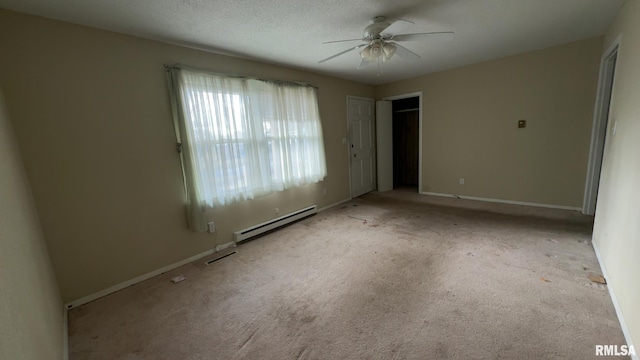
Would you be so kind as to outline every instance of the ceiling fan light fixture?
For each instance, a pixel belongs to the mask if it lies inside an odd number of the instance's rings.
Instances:
[[[390,59],[396,52],[397,48],[394,44],[390,43],[385,43],[382,48],[383,53],[384,55],[383,60],[386,61]]]
[[[382,56],[384,56],[383,47],[381,43],[379,42],[375,42],[367,46],[360,52],[360,56],[365,60],[370,62]]]
[[[372,59],[375,59],[383,55],[383,47],[381,43],[380,42],[376,42],[371,45],[370,46],[370,55]]]
[[[360,50],[360,55],[363,59],[367,61],[371,61],[372,57],[371,56],[371,47],[372,46],[368,45],[361,51]]]

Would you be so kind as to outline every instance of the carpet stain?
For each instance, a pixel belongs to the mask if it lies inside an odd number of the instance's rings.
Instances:
[[[248,338],[247,338],[240,344],[239,349],[243,349],[251,340],[256,334],[258,332],[259,328],[255,328],[251,334],[250,334]]]
[[[308,316],[301,319],[301,322],[304,323],[311,323],[315,321],[317,317],[317,316],[313,315],[315,316]]]
[[[301,349],[300,350],[296,356],[296,359],[311,359],[316,358],[315,355],[314,357],[308,347],[307,348],[306,346]]]
[[[201,300],[203,305],[208,305],[210,301],[210,297],[207,295],[205,294],[201,296]]]
[[[449,353],[447,345],[442,342],[438,342],[435,349],[435,358],[442,359],[449,358]]]

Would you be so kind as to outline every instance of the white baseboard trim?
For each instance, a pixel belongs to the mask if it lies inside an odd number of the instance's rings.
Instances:
[[[556,205],[536,203],[526,202],[507,200],[487,198],[471,196],[460,195],[439,193],[429,192],[421,192],[422,195],[428,195],[444,197],[456,198],[470,200],[489,202],[500,203],[515,205],[520,205],[537,207],[557,209],[565,210],[580,211],[583,209],[580,207],[576,207]]]
[[[231,247],[235,247],[238,245],[233,241],[227,243],[218,245],[215,248],[215,252],[218,252],[226,249]]]
[[[68,360],[69,358],[69,350],[68,346],[69,342],[68,333],[68,311],[66,307],[63,310],[63,349],[62,347],[63,353],[63,357],[62,355],[63,360]]]
[[[340,201],[323,207],[318,209],[318,212],[321,212],[329,209],[340,205],[349,201],[353,199],[350,198],[347,198]]]
[[[216,251],[212,249],[193,256],[175,263],[165,266],[161,268],[126,281],[89,295],[65,304],[65,309],[71,309],[84,304],[88,303],[97,299],[113,293],[130,286],[161,274],[194,261],[212,254]]]
[[[627,344],[628,346],[632,347],[633,343],[625,321],[618,301],[611,283],[602,257],[598,247],[596,243],[592,241],[592,245],[593,247],[602,272],[602,274],[607,281],[607,287],[617,315],[620,324]],[[640,360],[639,354],[631,355],[632,360]],[[640,350],[634,347],[636,351]]]

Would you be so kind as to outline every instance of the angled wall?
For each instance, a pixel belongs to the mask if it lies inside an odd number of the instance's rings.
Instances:
[[[44,240],[19,151],[2,98],[0,93],[0,334],[0,359],[31,360],[63,358],[63,306],[46,245]]]
[[[638,281],[640,270],[640,203],[640,20],[640,0],[631,0],[626,2],[605,38],[604,50],[608,48],[616,38],[620,39],[611,103],[607,139],[605,145],[602,170],[596,210],[593,239],[608,274],[608,284],[615,293],[621,315],[628,329],[628,336],[638,352],[640,344],[640,288]],[[612,131],[614,124],[616,128],[615,136]]]

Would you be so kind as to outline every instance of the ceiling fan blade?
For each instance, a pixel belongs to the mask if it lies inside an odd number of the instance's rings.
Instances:
[[[444,32],[434,32],[422,33],[404,34],[394,35],[390,40],[397,41],[407,41],[430,40],[451,40],[454,36],[454,32],[448,31]]]
[[[402,33],[409,29],[414,23],[409,21],[403,20],[397,20],[380,32],[380,35],[384,37],[392,36],[396,34]]]
[[[397,46],[396,53],[402,59],[410,61],[419,59],[420,57],[419,55],[415,53],[401,45],[395,42],[396,48]]]
[[[362,45],[355,46],[340,52],[334,55],[319,61],[318,63],[322,63],[326,62],[330,60],[346,53],[357,49],[363,47],[367,45],[368,44],[360,44]]]
[[[322,44],[338,43],[342,42],[359,41],[363,41],[363,39],[361,38],[357,39],[351,39],[339,40],[323,42]]]
[[[369,61],[368,61],[364,59],[362,59],[358,66],[357,65],[356,69],[361,69],[365,67],[369,64]]]

